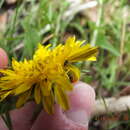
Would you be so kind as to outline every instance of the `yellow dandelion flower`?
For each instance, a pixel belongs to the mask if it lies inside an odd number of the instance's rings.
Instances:
[[[56,48],[52,49],[49,49],[50,45],[46,46],[43,46],[39,43],[38,48],[35,53],[32,60],[26,60],[26,58],[23,62],[21,61],[19,62],[14,59],[12,61],[12,69],[2,70],[0,70],[0,71],[3,75],[4,76],[0,78],[0,98],[1,102],[3,100],[10,95],[16,96],[18,99],[16,103],[16,107],[20,107],[25,104],[28,100],[30,100],[34,99],[37,104],[38,104],[42,103],[45,111],[50,114],[54,112],[53,107],[55,102],[56,102],[65,110],[69,109],[69,104],[67,95],[67,91],[71,91],[73,88],[71,82],[72,81],[76,81],[78,80],[80,76],[80,72],[78,68],[71,64],[74,62],[77,62],[83,60],[92,60],[92,61],[96,60],[97,48],[98,47],[91,47],[89,44],[83,45],[84,41],[77,41],[76,42],[75,37],[71,37],[69,38],[68,38],[65,44],[59,44]]]
[[[59,63],[63,66],[64,70],[66,70],[71,77],[73,82],[78,80],[80,76],[80,72],[77,67],[73,66],[71,63],[72,63],[85,60],[90,61],[94,61],[96,60],[96,56],[98,51],[98,49],[99,48],[90,46],[90,44],[83,45],[83,43],[86,41],[77,41],[76,42],[75,37],[71,37],[66,40],[65,45],[61,45],[61,44],[54,49],[53,52],[56,58],[55,58],[57,63]]]

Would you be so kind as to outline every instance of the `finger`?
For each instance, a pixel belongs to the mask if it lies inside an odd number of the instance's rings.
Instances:
[[[0,69],[5,68],[7,67],[8,63],[8,57],[5,51],[1,48],[0,49]]]
[[[75,84],[75,88],[72,93],[71,92],[69,96],[71,103],[71,109],[69,111],[65,112],[66,116],[76,122],[83,125],[83,126],[87,126],[88,124],[89,119],[93,110],[93,107],[95,103],[95,92],[93,88],[86,84],[82,82],[79,82]]]
[[[11,111],[11,114],[10,112],[13,128],[13,130],[30,130],[31,124],[32,126],[31,122],[31,118],[33,113],[34,107],[33,108],[34,104],[35,103],[29,103],[25,105],[26,106],[20,109]],[[0,69],[6,68],[8,64],[8,57],[5,51],[1,48],[0,49]],[[1,117],[0,120],[0,130],[8,130],[7,126],[6,125],[2,119]]]
[[[13,124],[13,128],[15,128],[12,130],[30,130],[30,129],[32,125],[32,121],[31,121],[33,113],[35,109],[36,104],[33,102],[29,102],[31,103],[27,103],[24,108],[23,106],[21,109],[17,109],[11,112],[11,117],[13,118],[11,118],[13,123],[11,124]]]
[[[41,113],[33,125],[31,130],[87,130],[88,125],[88,121],[92,112],[92,109],[95,102],[95,93],[93,89],[88,85],[84,83],[80,82],[79,82],[74,85],[74,89],[69,95],[70,99],[71,109],[68,111],[67,112],[63,112],[58,105],[55,105],[55,112],[53,115],[49,115],[43,111]]]
[[[36,105],[34,104],[36,103],[31,102],[29,103],[28,103],[23,107],[19,109],[15,110],[14,110],[10,112],[11,118],[13,129],[14,130],[30,130],[30,129],[32,125],[32,121],[31,121],[34,110]],[[8,129],[3,120],[1,118],[0,120],[0,130],[8,130]]]

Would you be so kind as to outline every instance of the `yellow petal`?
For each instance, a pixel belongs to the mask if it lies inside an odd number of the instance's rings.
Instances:
[[[83,45],[83,47],[73,53],[68,57],[68,61],[73,62],[82,61],[83,60],[87,60],[91,58],[91,57],[95,57],[97,55],[98,49],[97,47],[89,47],[89,44],[87,47],[87,44],[85,48]]]
[[[55,86],[54,89],[54,93],[56,97],[57,102],[60,106],[61,104],[61,106],[64,110],[68,110],[69,108],[68,98],[64,91],[59,87],[61,86]]]
[[[51,82],[47,81],[41,81],[40,84],[41,91],[44,97],[45,96],[49,96],[51,88],[51,84],[52,86]]]
[[[0,69],[0,73],[1,73],[5,75],[10,75],[8,76],[12,75],[10,76],[16,76],[16,73],[15,75],[14,71],[8,69],[6,70]]]
[[[41,101],[41,93],[40,88],[37,84],[35,87],[34,93],[34,97],[37,104],[39,104]]]
[[[62,75],[58,77],[57,78],[55,81],[57,85],[58,83],[58,86],[62,87],[62,89],[70,91],[74,88],[73,87],[68,76],[66,75]]]
[[[86,60],[91,61],[96,61],[96,57],[95,58],[94,56],[89,58]]]
[[[7,92],[6,92],[1,95],[0,96],[0,101],[3,101],[6,97],[12,93],[13,92],[9,91]]]
[[[49,114],[53,114],[54,112],[54,106],[53,108],[54,104],[54,96],[52,92],[49,96],[44,96],[42,101],[45,111]]]
[[[25,91],[29,90],[32,86],[31,85],[23,84],[19,86],[15,89],[14,90],[14,95],[18,95],[25,92]]]
[[[6,93],[10,91],[8,90],[0,90],[0,96],[1,96]]]
[[[31,95],[31,90],[30,90],[26,92],[19,96],[19,97],[16,103],[16,107],[18,108],[25,104],[30,97]]]
[[[20,69],[21,65],[20,67],[20,63],[13,58],[12,61],[12,68],[15,70]]]
[[[75,36],[71,37],[69,37],[66,41],[65,45],[67,46],[72,44],[75,43]]]
[[[69,65],[66,67],[68,71],[68,75],[69,75],[71,81],[74,82],[78,81],[80,77],[80,72],[78,68],[72,65]]]
[[[8,90],[16,88],[16,86],[20,86],[18,85],[22,83],[19,81],[16,82],[16,80],[7,80],[9,81],[4,81],[0,82],[0,88],[3,90]],[[3,78],[3,77],[2,76],[2,78]]]

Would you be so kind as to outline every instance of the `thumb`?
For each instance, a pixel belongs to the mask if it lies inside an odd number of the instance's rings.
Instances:
[[[90,116],[91,115],[93,106],[95,102],[95,93],[93,89],[88,85],[82,82],[77,82],[79,83],[74,84],[74,90],[69,94],[70,102],[71,107],[69,111],[63,112],[58,105],[55,105],[55,111],[54,115],[49,115],[43,111],[41,113],[33,125],[31,130],[45,130],[43,129],[50,130],[87,130],[88,128],[88,123]]]
[[[1,48],[0,49],[0,69],[6,68],[8,64],[8,57],[5,51]]]

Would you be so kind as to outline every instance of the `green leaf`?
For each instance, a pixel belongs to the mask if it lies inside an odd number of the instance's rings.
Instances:
[[[112,53],[112,54],[116,56],[120,56],[120,52],[111,44],[109,43],[105,35],[100,33],[98,36],[96,43],[96,45],[102,48],[107,50]]]
[[[33,29],[30,28],[25,34],[24,41],[24,56],[27,56],[28,58],[32,58],[34,51],[37,45],[40,41],[40,37],[38,33],[35,29],[31,28]]]
[[[0,8],[1,8],[4,2],[4,0],[1,0],[0,3]]]

